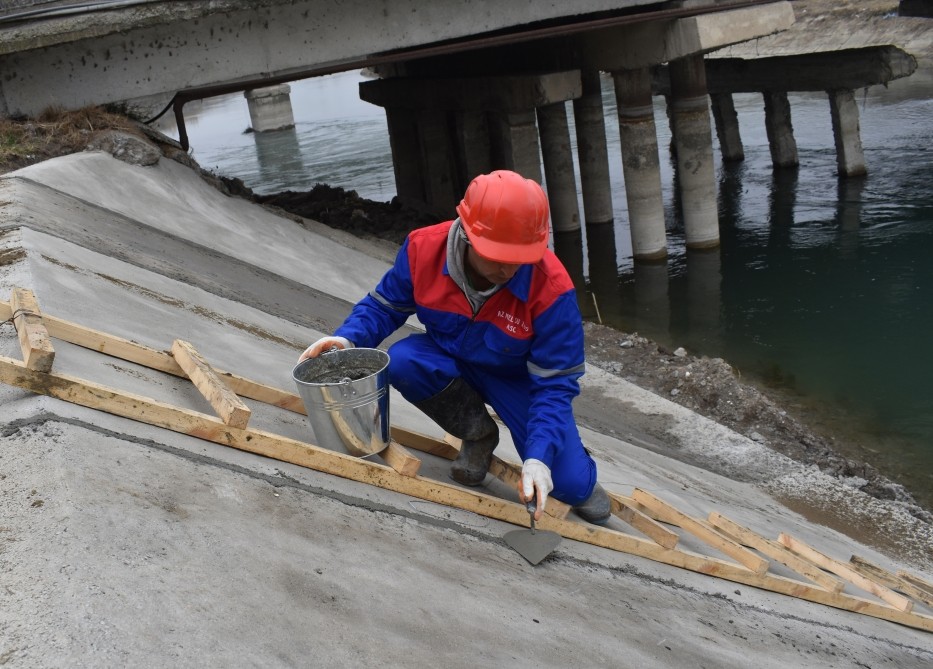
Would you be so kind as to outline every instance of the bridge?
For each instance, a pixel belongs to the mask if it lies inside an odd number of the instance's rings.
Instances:
[[[668,98],[688,249],[716,248],[719,238],[709,98],[725,159],[742,158],[730,93],[753,85],[724,83],[722,73],[732,66],[731,82],[744,68],[704,58],[709,52],[789,29],[796,19],[790,2],[770,0],[577,0],[572,3],[554,1],[446,0],[198,0],[191,2],[132,0],[81,2],[65,0],[19,0],[0,13],[0,116],[31,116],[49,107],[73,108],[114,103],[136,111],[173,107],[183,144],[187,148],[183,108],[188,101],[236,91],[247,91],[255,127],[263,114],[288,122],[287,81],[367,67],[381,77],[360,86],[361,98],[386,108],[399,199],[449,214],[473,174],[507,167],[545,184],[551,201],[555,249],[579,285],[583,283],[582,234],[577,192],[582,191],[587,235],[614,225],[599,72],[611,73],[616,95],[634,258],[648,261],[666,258],[667,244],[652,96],[661,92]],[[872,63],[839,90],[834,63],[819,63],[824,83],[808,81],[807,86],[836,91],[830,96],[841,176],[864,174],[853,88],[910,74],[917,63],[897,49],[883,53],[849,54],[845,58]],[[775,83],[772,74],[785,68],[779,62],[753,75],[765,96],[775,166],[793,165],[796,159],[786,94],[794,82]],[[568,110],[571,104],[578,148],[576,157],[570,150]]]

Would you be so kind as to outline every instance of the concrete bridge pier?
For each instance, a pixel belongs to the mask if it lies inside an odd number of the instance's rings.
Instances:
[[[385,109],[397,194],[400,200],[407,202],[426,202],[425,190],[422,181],[420,140],[416,115],[413,110],[388,105]]]
[[[657,137],[652,102],[652,91],[650,73],[648,67],[631,70],[617,70],[612,73],[616,96],[624,179],[628,208],[634,260],[655,260],[667,257],[667,247]]]
[[[837,159],[838,175],[842,177],[853,177],[867,175],[867,170],[860,135],[859,114],[853,91],[849,89],[827,90],[829,99]]]
[[[764,91],[763,95],[765,106],[765,124],[772,160],[773,166],[777,168],[797,167],[799,163],[798,152],[791,119],[791,110],[786,91]]]
[[[577,188],[566,108],[566,103],[561,102],[537,108],[537,115],[547,194],[549,199],[555,252],[568,271],[580,296],[585,295],[585,283],[583,267],[582,235],[577,194]]]
[[[519,111],[494,111],[489,113],[491,153],[494,169],[509,169],[537,182],[542,183],[541,158],[535,108]]]
[[[744,152],[737,115],[732,94],[728,93],[711,93],[709,97],[717,134],[721,156],[724,163],[744,161]]]
[[[293,111],[290,100],[290,88],[286,83],[275,86],[251,89],[244,92],[248,107],[253,130],[258,133],[294,127],[295,126]]]
[[[490,138],[486,115],[483,111],[465,110],[455,113],[455,122],[456,144],[455,151],[458,158],[458,166],[461,176],[461,183],[470,181],[475,175],[491,172],[492,168]]]
[[[420,155],[421,173],[426,202],[434,209],[445,212],[453,212],[462,197],[462,190],[454,173],[453,166],[453,146],[450,136],[446,111],[435,109],[420,109],[416,113]]]
[[[538,182],[542,182],[541,157],[536,109],[563,103],[579,96],[581,91],[579,70],[544,74],[455,78],[393,77],[362,82],[359,87],[361,99],[386,109],[398,197],[441,215],[451,214],[472,177],[492,169],[510,169]]]
[[[678,175],[683,208],[686,242],[688,248],[711,248],[719,245],[719,233],[716,184],[713,160],[711,128],[707,97],[704,60],[702,54],[672,61],[670,65],[672,129],[676,151]]]
[[[611,186],[600,75],[595,69],[581,72],[582,95],[573,101],[578,161],[580,176],[591,289],[594,295],[598,292],[597,287],[608,287],[614,294],[618,276]]]

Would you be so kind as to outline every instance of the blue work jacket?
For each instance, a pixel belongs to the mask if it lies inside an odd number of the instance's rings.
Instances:
[[[474,314],[466,295],[450,276],[447,264],[447,240],[452,221],[414,230],[402,245],[394,264],[371,293],[358,302],[335,333],[362,347],[375,347],[415,313],[428,334],[443,351],[487,377],[526,375],[530,397],[524,458],[537,458],[550,467],[556,450],[560,449],[568,426],[575,423],[570,403],[579,393],[578,380],[584,371],[584,344],[582,321],[573,284],[562,264],[549,249],[536,264],[526,264]]]

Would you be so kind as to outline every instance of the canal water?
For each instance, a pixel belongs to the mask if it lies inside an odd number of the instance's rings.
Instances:
[[[724,358],[747,378],[767,385],[812,422],[840,434],[837,444],[906,485],[927,508],[933,507],[933,78],[918,76],[857,92],[868,177],[838,180],[828,102],[824,94],[791,94],[792,117],[801,165],[796,170],[772,170],[760,95],[735,95],[745,153],[743,163],[724,165],[716,154],[722,246],[714,252],[686,252],[673,166],[667,149],[670,139],[663,99],[656,99],[655,117],[658,128],[670,255],[666,263],[646,266],[632,262],[614,99],[609,79],[603,81],[616,228],[611,239],[591,239],[588,270],[593,308],[587,317],[699,355]],[[241,179],[257,193],[310,190],[317,182],[355,190],[364,198],[386,202],[396,195],[384,111],[358,99],[359,74],[354,72],[291,83],[295,129],[259,134],[244,132],[250,124],[246,101],[240,93],[185,105],[185,117],[195,160],[215,173]],[[173,126],[160,129],[177,137]]]

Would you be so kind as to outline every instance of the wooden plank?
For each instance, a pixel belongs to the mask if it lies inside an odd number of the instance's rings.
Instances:
[[[216,371],[232,390],[241,396],[305,415],[307,412],[301,399],[297,394],[288,392],[277,388],[256,382],[226,371],[218,370]]]
[[[859,556],[851,555],[849,563],[855,570],[869,578],[871,578],[888,587],[899,591],[906,595],[914,598],[928,606],[933,607],[933,595],[914,585],[893,573]]]
[[[894,592],[883,585],[863,575],[845,564],[827,556],[800,540],[786,533],[780,533],[778,541],[796,554],[831,572],[881,599],[902,612],[911,612],[914,603],[904,596]]]
[[[755,573],[760,575],[768,571],[769,565],[768,561],[718,532],[713,527],[702,521],[685,514],[666,502],[643,490],[636,488],[633,493],[633,500],[639,504],[653,511],[656,517],[666,523],[677,526],[693,535],[734,559]]]
[[[933,597],[933,585],[921,578],[915,575],[905,571],[899,570],[897,576],[909,584],[926,592],[931,597]]]
[[[133,394],[120,392],[92,382],[56,373],[44,374],[27,369],[22,362],[0,356],[0,382],[88,407],[253,453],[434,502],[451,506],[524,527],[528,521],[524,506],[475,491],[418,476],[406,477],[383,465],[348,456],[292,439],[253,429],[241,429],[225,425],[217,418]],[[755,587],[933,632],[933,616],[904,612],[874,601],[841,593],[832,593],[804,582],[769,574],[758,575],[739,565],[688,551],[664,548],[654,542],[611,529],[544,516],[537,526],[554,531],[567,538],[642,557],[673,566]]]
[[[186,379],[187,375],[171,354],[124,338],[102,332],[53,316],[43,315],[43,320],[51,337],[64,341],[117,358]],[[283,408],[297,413],[306,414],[302,401],[298,395],[244,378],[226,371],[215,369],[215,373],[238,395]],[[0,317],[5,312],[11,313],[9,303],[0,302]]]
[[[27,368],[43,372],[48,372],[52,369],[55,353],[42,317],[36,298],[32,291],[15,286],[11,291],[10,306],[14,325],[17,332],[24,360]]]
[[[419,451],[451,460],[457,456],[458,451],[449,444],[442,440],[437,439],[421,433],[396,426],[391,426],[391,437],[401,444]]]
[[[512,487],[517,491],[521,483],[521,465],[503,460],[494,454],[490,463],[489,473],[504,483]],[[571,506],[553,497],[549,497],[546,504],[545,513],[556,518],[566,518],[571,510]],[[453,459],[459,454],[463,440],[446,433],[444,441],[452,448]]]
[[[70,343],[160,371],[184,378],[187,376],[169,352],[162,351],[119,337],[105,333],[49,315],[44,315],[44,321],[51,336]]]
[[[202,395],[211,405],[226,425],[242,428],[246,428],[252,412],[230,388],[226,386],[209,364],[190,343],[176,338],[171,348],[176,361]]]
[[[612,513],[630,525],[666,548],[674,548],[679,540],[679,535],[658,522],[638,509],[636,504],[630,499],[616,493],[609,493]]]
[[[521,483],[521,467],[513,463],[501,459],[494,455],[490,465],[490,473],[501,481],[517,490]],[[545,513],[555,518],[565,519],[573,507],[551,496],[547,500]]]
[[[413,455],[406,449],[396,441],[390,441],[388,446],[380,455],[384,462],[401,475],[411,477],[416,476],[420,470],[421,460]]]
[[[810,562],[799,557],[781,544],[761,536],[716,512],[711,512],[709,516],[709,523],[738,542],[756,549],[774,560],[832,592],[842,592],[845,582],[825,572]]]

